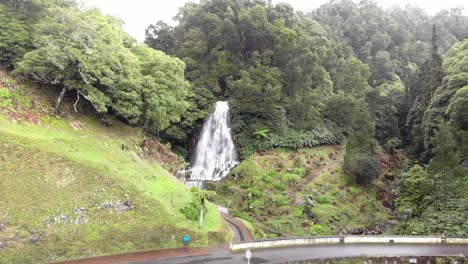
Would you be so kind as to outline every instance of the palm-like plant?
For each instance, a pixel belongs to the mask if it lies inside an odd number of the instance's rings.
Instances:
[[[199,200],[201,205],[200,216],[200,220],[199,224],[200,228],[202,227],[203,223],[203,217],[205,209],[205,201],[208,199],[212,199],[216,194],[216,192],[207,190],[202,190],[198,188],[193,188],[192,191],[193,194],[195,199]]]

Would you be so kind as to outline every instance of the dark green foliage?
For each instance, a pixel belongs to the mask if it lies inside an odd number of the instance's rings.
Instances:
[[[441,209],[441,208],[430,206],[422,213],[420,217],[399,223],[398,232],[402,234],[421,235],[434,235],[457,236],[468,236],[468,214],[467,202],[463,203],[462,201],[456,201]]]
[[[399,211],[404,212],[407,208],[412,209],[413,214],[418,215],[422,212],[428,202],[428,197],[426,197],[430,195],[430,183],[429,178],[426,171],[420,165],[416,164],[412,168],[402,175],[400,182],[399,188],[399,192],[398,197],[396,202]]]
[[[282,137],[290,132],[283,129],[292,127],[296,130],[309,130],[322,125],[320,109],[322,104],[321,100],[332,92],[332,84],[328,73],[320,63],[327,56],[331,56],[327,48],[333,44],[327,40],[325,31],[311,17],[295,14],[292,8],[286,4],[273,5],[262,1],[252,3],[232,0],[206,1],[199,4],[189,3],[184,6],[177,17],[179,24],[174,29],[160,22],[147,28],[146,41],[151,47],[169,52],[181,58],[187,64],[186,75],[195,87],[203,87],[221,97],[229,96],[232,109],[233,130],[235,135],[235,141],[239,145],[241,157],[247,157],[256,150],[271,147],[264,136],[254,133],[267,129],[272,134]],[[312,139],[297,141],[294,145],[308,144]],[[276,123],[279,118],[284,122]]]
[[[366,94],[366,101],[368,104],[369,111],[375,123],[376,139],[382,144],[393,138],[400,138],[400,131],[399,127],[400,123],[398,109],[401,109],[404,94],[403,87],[400,82],[395,82],[393,83],[385,83],[373,89],[369,89]]]
[[[468,172],[460,167],[460,162],[459,153],[452,133],[447,125],[442,122],[440,122],[433,138],[432,141],[434,145],[433,150],[434,156],[430,161],[428,165],[428,170],[430,177],[431,189],[435,191],[431,194],[433,202],[445,207],[448,202],[465,197],[468,187]]]
[[[368,154],[361,153],[357,154],[352,154],[351,158],[349,155],[345,156],[344,168],[346,172],[350,174],[355,176],[356,182],[362,185],[367,185],[380,174],[381,167],[380,163],[375,156],[370,155]]]
[[[439,124],[432,140],[434,157],[430,161],[426,171],[419,166],[415,166],[403,176],[399,196],[397,200],[397,204],[401,210],[408,208],[412,208],[416,214],[416,217],[408,221],[402,222],[399,227],[399,231],[403,233],[412,234],[460,235],[465,236],[468,234],[468,225],[466,224],[467,214],[467,207],[468,174],[466,170],[461,167],[456,149],[456,144],[451,131],[447,125],[439,119]]]
[[[358,59],[353,56],[346,60],[346,61],[338,70],[337,80],[334,88],[338,91],[342,91],[347,94],[352,94],[358,97],[362,97],[368,88],[368,80],[370,76],[369,66],[363,63]]]
[[[272,134],[267,143],[267,147],[272,148],[281,147],[295,149],[302,147],[312,147],[320,145],[330,145],[339,144],[342,140],[342,135],[336,132],[331,129],[322,127],[318,127],[309,131],[297,131],[291,130],[286,133],[280,135],[276,134]]]
[[[381,167],[380,162],[376,157],[375,153],[376,143],[374,137],[375,129],[369,113],[366,108],[366,104],[362,101],[356,101],[353,108],[349,113],[351,121],[348,137],[346,144],[344,160],[343,164],[345,172],[354,176],[359,184],[366,185],[379,175]]]
[[[9,8],[5,7],[4,5],[0,4],[0,66],[10,67],[20,58],[24,55],[30,47],[30,34],[28,26],[25,20],[19,15],[14,12]]]
[[[445,55],[443,65],[444,75],[441,86],[436,91],[424,115],[421,128],[424,136],[424,145],[426,153],[426,159],[430,158],[431,151],[433,143],[432,140],[434,129],[438,126],[437,121],[440,117],[443,121],[448,121],[451,117],[449,113],[454,113],[448,111],[450,105],[454,99],[460,100],[459,96],[455,97],[458,90],[462,89],[468,85],[468,75],[466,70],[468,67],[468,40],[458,43],[451,48],[449,52]],[[460,137],[457,138],[458,142],[463,142],[463,135],[466,135],[466,124],[462,120],[461,120],[450,123],[455,126],[455,135]],[[459,102],[454,102],[454,105],[459,105]],[[466,156],[468,152],[464,152],[463,155]],[[459,145],[463,149],[463,145]]]

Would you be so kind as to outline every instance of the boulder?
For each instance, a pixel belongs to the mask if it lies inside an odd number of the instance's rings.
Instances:
[[[39,240],[39,236],[35,236],[34,235],[30,236],[30,241],[33,243],[37,243]]]

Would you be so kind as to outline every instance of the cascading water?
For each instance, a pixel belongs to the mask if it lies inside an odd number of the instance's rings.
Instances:
[[[192,159],[192,163],[190,171],[191,178],[186,182],[189,187],[196,186],[202,189],[204,181],[217,181],[226,176],[233,167],[239,163],[236,149],[230,133],[230,125],[229,106],[227,102],[223,101],[216,102],[215,112],[211,114],[205,122],[202,130],[200,139],[197,145]]]

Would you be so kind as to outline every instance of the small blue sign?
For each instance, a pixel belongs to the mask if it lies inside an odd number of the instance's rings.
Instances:
[[[185,235],[183,238],[183,242],[185,246],[187,246],[190,240],[190,239],[189,235]]]

